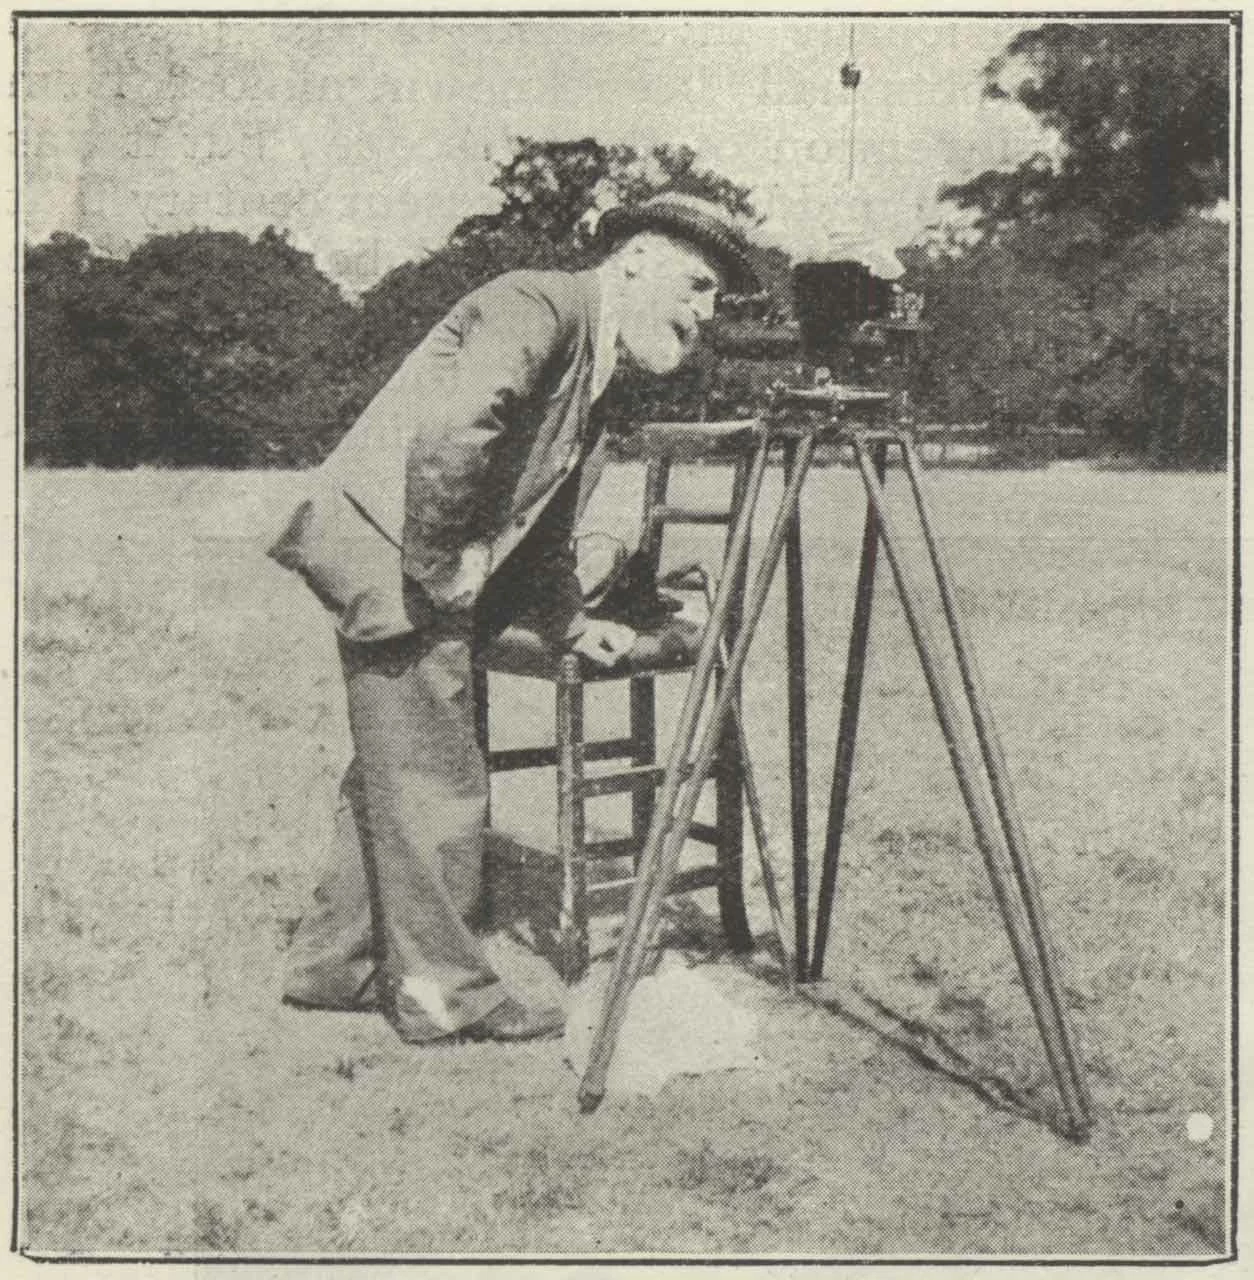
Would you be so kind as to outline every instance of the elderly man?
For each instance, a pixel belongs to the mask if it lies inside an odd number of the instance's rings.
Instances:
[[[507,993],[471,927],[480,894],[487,777],[473,730],[470,681],[471,647],[513,622],[606,666],[622,660],[636,637],[625,624],[584,617],[571,544],[573,528],[600,475],[604,443],[588,428],[589,408],[604,389],[622,352],[653,373],[673,372],[695,345],[723,281],[741,290],[755,282],[746,242],[717,206],[673,194],[606,212],[598,232],[611,252],[598,269],[580,272],[509,272],[465,297],[411,354],[322,466],[269,555],[300,574],[336,619],[355,754],[341,786],[334,859],[292,941],[284,990],[288,1002],[316,1008],[379,1007],[404,1041],[426,1043],[457,1037],[519,1041],[560,1032],[560,1010],[528,1007]]]

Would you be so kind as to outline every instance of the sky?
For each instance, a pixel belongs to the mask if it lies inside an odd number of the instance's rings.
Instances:
[[[641,150],[658,142],[689,143],[704,163],[751,188],[767,219],[763,238],[801,255],[838,229],[905,243],[938,214],[938,186],[1009,164],[1050,143],[1021,107],[981,99],[980,70],[1024,24],[996,19],[715,18],[690,16],[603,19],[24,19],[20,27],[21,202],[26,241],[38,244],[55,230],[81,234],[103,252],[123,253],[150,234],[201,227],[257,233],[270,224],[282,228],[350,293],[369,286],[390,268],[438,247],[461,217],[496,207],[492,159],[506,156],[512,136],[628,142]],[[839,84],[852,30],[863,78],[856,94],[855,181],[847,180],[852,95]]]

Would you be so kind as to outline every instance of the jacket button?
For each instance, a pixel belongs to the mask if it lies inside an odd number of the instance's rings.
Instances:
[[[526,523],[526,519],[525,515],[519,515],[515,521],[515,525],[519,528],[525,527]]]

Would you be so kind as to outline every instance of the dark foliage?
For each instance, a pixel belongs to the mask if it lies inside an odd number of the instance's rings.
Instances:
[[[658,146],[644,156],[629,146],[604,146],[592,139],[548,142],[520,138],[492,182],[502,199],[499,210],[466,218],[437,252],[389,271],[353,306],[312,261],[271,228],[253,241],[238,233],[197,230],[147,239],[124,262],[95,256],[85,242],[63,234],[25,251],[25,455],[28,463],[52,465],[195,465],[233,467],[306,464],[324,457],[400,362],[460,297],[498,274],[521,267],[579,269],[599,255],[580,221],[603,196],[637,200],[666,187],[716,200],[740,215],[755,217],[748,190],[698,165],[696,153],[686,146]],[[611,416],[621,423],[646,415],[693,416],[710,397],[711,370],[695,366],[670,382],[629,374]]]
[[[943,188],[941,197],[978,211],[980,226],[992,229],[1078,209],[1092,215],[1105,233],[1121,239],[1144,229],[1169,227],[1194,209],[1210,206],[1228,194],[1229,106],[1228,25],[1222,23],[1115,23],[1049,24],[1020,33],[986,69],[985,95],[993,99],[1015,99],[1058,137],[1060,158],[1037,153],[1012,171],[987,171],[967,183]]]
[[[113,407],[109,400],[110,388],[97,377],[96,363],[79,334],[74,319],[110,265],[93,257],[86,242],[57,232],[47,244],[26,250],[24,265],[24,339],[25,441],[27,462],[78,466],[97,460],[100,451],[101,423]]]
[[[989,171],[962,185],[943,188],[940,196],[976,213],[977,244],[942,243],[912,257],[910,284],[927,295],[932,326],[921,374],[931,412],[948,420],[992,420],[1010,435],[1036,427],[1085,429],[1096,449],[1130,451],[1160,465],[1222,465],[1227,455],[1228,227],[1204,213],[1228,195],[1229,30],[1225,23],[1121,24],[1051,24],[1021,33],[986,70],[986,96],[1020,102],[1058,137],[1058,156],[1034,155],[1013,171]]]
[[[929,325],[919,377],[929,412],[943,421],[993,421],[1010,434],[1023,429],[1084,428],[1094,449],[1134,452],[1159,465],[1222,465],[1227,452],[1228,227],[1195,216],[1166,231],[1146,231],[1092,261],[1092,230],[1080,215],[1061,215],[1013,230],[955,257],[915,255],[907,280],[927,296]]]
[[[58,464],[251,466],[297,464],[318,457],[343,431],[353,390],[348,356],[354,311],[311,259],[270,228],[252,242],[238,233],[196,231],[148,239],[123,263],[91,257],[83,243],[63,237],[27,252],[25,266],[27,334],[26,395],[26,451],[28,461]]]
[[[1053,25],[1022,34],[987,71],[990,96],[1014,96],[1060,134],[1062,160],[1033,159],[1012,173],[987,174],[946,194],[976,211],[985,234],[975,246],[954,243],[913,252],[906,286],[927,295],[931,325],[913,381],[927,412],[950,421],[992,420],[1012,435],[1037,426],[1081,426],[1101,445],[1135,451],[1157,462],[1216,464],[1226,453],[1227,229],[1190,211],[1226,190],[1226,27],[1172,26],[1170,42],[1156,26]],[[269,229],[253,241],[240,234],[199,230],[151,238],[122,262],[94,255],[84,241],[60,234],[25,252],[25,452],[30,464],[300,466],[323,458],[404,357],[460,297],[496,275],[518,267],[579,269],[598,258],[584,216],[605,198],[635,200],[669,187],[712,199],[750,221],[758,217],[748,189],[699,165],[691,147],[662,145],[646,153],[589,139],[552,142],[523,138],[497,169],[498,209],[462,220],[439,251],[388,272],[354,304],[285,235]],[[674,377],[661,379],[624,367],[598,410],[624,440],[638,420],[726,416],[754,412],[772,381],[798,377],[800,350],[792,318],[790,261],[778,250],[765,256],[766,294],[754,299],[729,299],[701,356]],[[1031,73],[1011,86],[1013,66]]]

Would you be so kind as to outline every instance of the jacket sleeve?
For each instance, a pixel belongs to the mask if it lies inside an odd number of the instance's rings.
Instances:
[[[501,495],[495,491],[510,479],[490,466],[493,443],[512,429],[517,430],[526,405],[539,388],[547,366],[562,343],[562,325],[551,301],[519,284],[495,282],[464,301],[431,342],[431,358],[437,368],[429,427],[416,433],[407,453],[402,561],[403,573],[417,581],[437,604],[448,603],[447,589],[456,573],[462,550],[476,540],[488,540],[495,531],[485,526],[484,513],[498,506]]]

